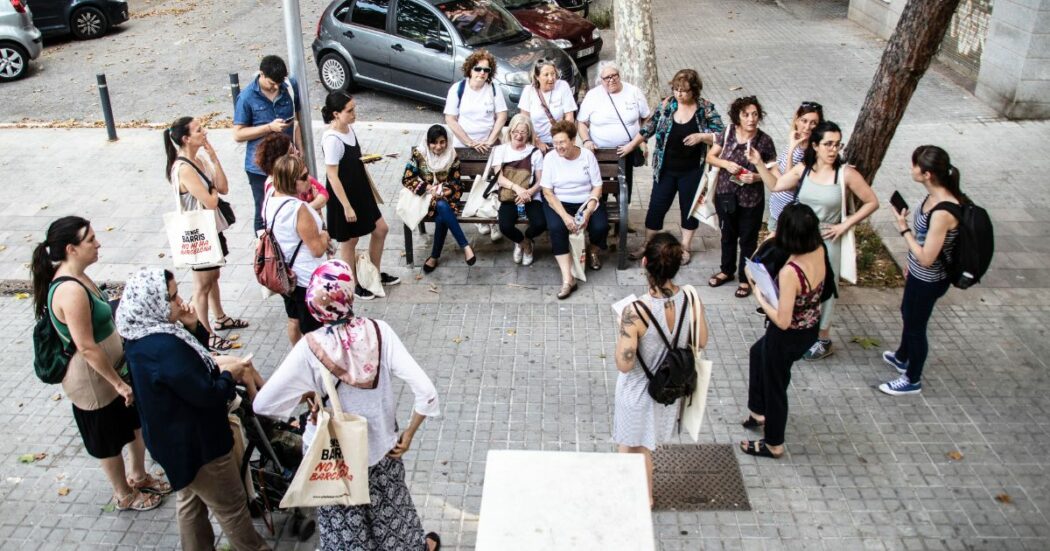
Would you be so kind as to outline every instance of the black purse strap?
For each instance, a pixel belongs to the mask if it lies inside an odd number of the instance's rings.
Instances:
[[[210,178],[193,162],[189,159],[182,156],[178,156],[177,159],[186,163],[190,165],[197,173],[206,184],[209,190],[214,187],[212,182]]]
[[[646,320],[641,311],[638,310],[639,306],[653,321],[653,325],[664,344],[669,352],[674,348],[660,326],[651,310],[640,300],[633,303],[640,318],[647,328],[650,324]],[[683,305],[678,322],[673,333],[673,341],[677,343],[680,332],[685,319],[685,314],[687,309],[688,301],[683,303]],[[648,379],[653,379],[653,373],[648,367],[639,352],[636,356]]]
[[[628,136],[628,141],[634,139],[620,114],[614,100],[608,90],[606,90],[607,96],[609,99],[619,120],[625,131]]]

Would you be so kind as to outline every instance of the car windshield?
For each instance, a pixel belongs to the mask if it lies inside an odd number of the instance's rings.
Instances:
[[[525,9],[539,6],[539,8],[548,4],[548,0],[496,0],[500,5],[509,10]]]
[[[436,4],[457,30],[465,44],[469,46],[478,46],[505,41],[521,35],[525,32],[518,22],[507,11],[487,0],[453,0],[453,1]]]

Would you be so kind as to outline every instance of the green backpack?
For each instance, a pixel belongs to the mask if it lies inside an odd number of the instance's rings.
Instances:
[[[50,310],[50,299],[45,306],[43,315],[37,320],[33,334],[34,358],[34,369],[37,376],[41,381],[47,384],[56,384],[61,383],[67,371],[69,363],[76,351],[76,345],[71,341],[66,343],[52,322]],[[83,287],[86,292],[90,293],[85,285],[74,277],[64,276],[52,281],[49,289],[53,289],[57,284],[70,280],[75,281]],[[89,304],[93,312],[93,303],[89,297]]]

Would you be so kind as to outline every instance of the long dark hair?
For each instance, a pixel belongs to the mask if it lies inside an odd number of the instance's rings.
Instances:
[[[808,139],[808,144],[804,154],[803,163],[807,169],[813,169],[816,163],[816,148],[823,138],[826,133],[832,132],[839,133],[842,137],[842,130],[835,122],[824,120],[814,128]],[[837,155],[833,166],[837,171],[843,163],[841,155]]]
[[[921,171],[930,173],[938,185],[945,188],[961,203],[969,202],[968,196],[961,192],[960,183],[960,174],[958,168],[951,164],[949,154],[942,148],[932,145],[921,145],[915,149],[912,155],[912,165],[919,167]]]
[[[184,116],[176,119],[163,133],[165,149],[167,160],[166,159],[165,179],[171,181],[171,169],[178,155],[178,148],[182,146],[184,139],[189,137],[190,131],[189,126],[193,119],[193,117]]]
[[[324,124],[331,123],[334,119],[335,114],[342,111],[349,102],[353,100],[352,96],[342,91],[337,90],[329,93],[326,98],[325,104],[321,109],[322,116]]]
[[[646,276],[650,287],[655,290],[662,289],[678,272],[681,266],[683,248],[678,239],[668,232],[659,232],[646,245],[643,255],[646,261]]]
[[[33,251],[31,264],[32,282],[34,294],[35,312],[37,318],[42,317],[47,303],[49,288],[57,270],[57,264],[66,260],[66,245],[79,245],[87,235],[90,222],[82,217],[74,216],[67,216],[52,222],[47,231],[45,240],[37,244]]]

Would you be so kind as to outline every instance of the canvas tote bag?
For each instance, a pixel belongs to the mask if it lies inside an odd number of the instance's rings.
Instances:
[[[333,505],[350,506],[371,504],[368,477],[368,449],[367,422],[363,417],[343,412],[334,383],[334,376],[323,366],[320,371],[332,408],[322,408],[318,410],[316,435],[280,504],[281,508]]]
[[[681,426],[685,428],[694,442],[698,441],[701,426],[705,410],[713,364],[710,360],[703,358],[700,343],[700,328],[699,324],[707,322],[703,317],[698,319],[694,318],[691,328],[691,337],[697,376],[697,387],[693,394],[683,401],[683,409],[681,417]],[[695,316],[700,312],[700,300],[694,287],[685,284],[682,288]]]
[[[693,206],[689,215],[705,224],[715,229],[720,229],[714,199],[717,187],[719,168],[712,165],[705,171],[693,200]],[[731,126],[726,129],[723,139],[725,145]],[[698,204],[702,194],[705,198],[704,204]],[[725,151],[723,148],[722,155]]]
[[[358,284],[363,288],[368,290],[378,297],[382,298],[386,296],[385,291],[382,285],[380,273],[376,266],[371,262],[367,253],[358,253],[355,272],[358,279]]]
[[[586,255],[585,232],[583,228],[578,231],[569,235],[569,240],[572,263],[571,269],[571,273],[574,278],[581,281],[586,281],[585,267],[586,259]]]
[[[856,245],[855,228],[851,226],[848,231],[839,238],[841,247],[839,273],[839,277],[853,284],[857,283]],[[846,165],[839,170],[837,185],[840,187],[842,199],[841,216],[840,222],[845,220],[849,213],[848,207],[850,206],[849,193],[845,181]]]
[[[226,262],[221,250],[216,223],[216,214],[214,210],[204,209],[184,211],[180,200],[179,183],[176,181],[171,184],[176,210],[163,214],[163,220],[169,243],[172,259],[176,268],[208,268],[224,266]]]
[[[396,213],[406,226],[410,228],[416,228],[429,212],[432,196],[428,191],[421,195],[417,195],[407,188],[403,187],[399,193],[396,208]]]

